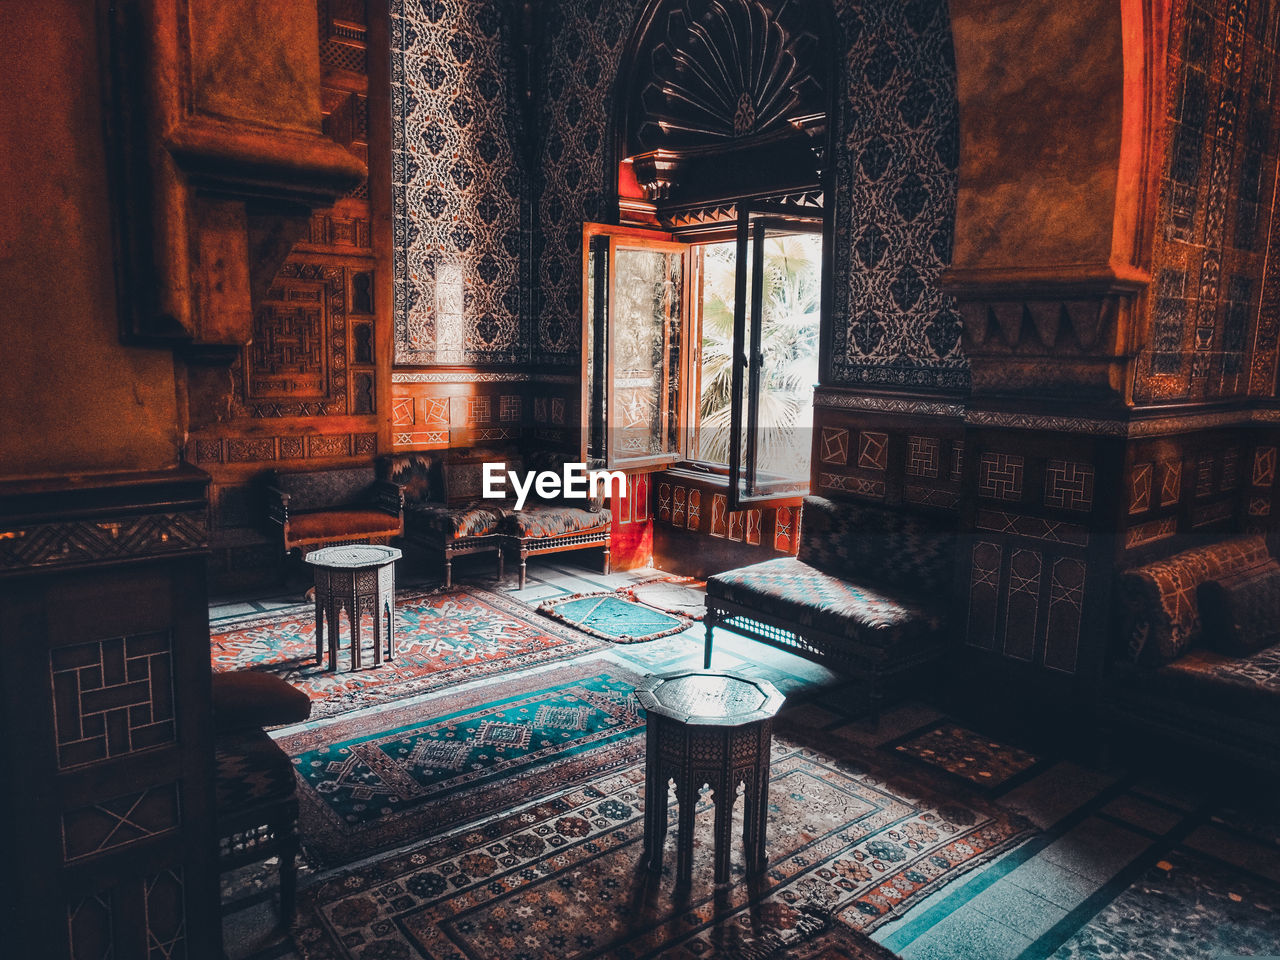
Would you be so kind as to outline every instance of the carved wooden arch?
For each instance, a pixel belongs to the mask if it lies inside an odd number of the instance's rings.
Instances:
[[[839,88],[838,27],[830,0],[649,0],[638,17],[620,63],[615,91],[606,186],[609,196],[641,196],[623,168],[626,160],[640,173],[644,200],[658,209],[660,218],[671,223],[676,210],[724,208],[745,196],[788,194],[811,201],[828,190],[833,155],[836,95]]]

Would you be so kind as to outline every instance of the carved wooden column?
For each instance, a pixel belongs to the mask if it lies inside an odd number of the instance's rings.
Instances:
[[[1128,504],[1122,491],[1132,415],[1133,365],[1146,337],[1146,303],[1163,119],[1163,80],[1168,14],[1161,2],[1124,4],[1086,0],[1083,6],[956,0],[951,6],[960,106],[961,158],[953,266],[943,278],[963,317],[963,347],[971,369],[972,391],[964,416],[962,584],[956,613],[966,632],[959,658],[972,679],[1050,711],[1055,702],[1075,707],[1095,693],[1106,653],[1117,539]]]

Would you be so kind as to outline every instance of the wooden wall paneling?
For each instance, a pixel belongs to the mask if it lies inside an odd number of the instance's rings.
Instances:
[[[961,497],[960,467],[964,456],[963,428],[960,419],[851,410],[819,405],[815,408],[814,443],[811,465],[811,488],[815,494],[828,497],[857,499],[930,512],[956,513]],[[828,390],[827,396],[853,396]]]
[[[1117,486],[1099,479],[1118,474],[1124,444],[1111,438],[971,429],[965,434],[963,525],[969,532],[961,552],[957,616],[965,631],[964,649],[958,661],[983,684],[1066,701],[1094,693],[1106,653],[1110,605],[1110,569],[1114,559],[1117,511],[1129,505]]]
[[[788,554],[794,554],[798,544],[794,539],[801,502],[801,497],[782,498],[766,506],[735,511],[729,511],[725,482],[676,470],[649,474],[653,511],[653,559],[656,567],[679,574],[704,578],[710,574]],[[783,533],[779,533],[779,511],[783,511]]]
[[[12,629],[5,639],[6,668],[0,675],[0,725],[23,783],[4,800],[4,845],[10,869],[0,935],[20,956],[220,957],[221,937],[213,801],[213,772],[206,580],[207,526],[206,475],[185,469],[161,474],[73,478],[68,482],[4,486],[0,519],[0,617]]]

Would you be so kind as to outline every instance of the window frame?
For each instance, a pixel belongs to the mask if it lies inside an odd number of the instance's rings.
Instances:
[[[752,464],[747,491],[742,491],[742,458],[733,454],[741,443],[742,420],[758,421],[758,382],[742,403],[742,370],[749,325],[756,354],[760,352],[763,318],[761,304],[763,269],[736,270],[730,449],[727,465],[692,457],[700,421],[702,335],[701,299],[703,267],[695,248],[716,243],[735,242],[737,263],[742,263],[748,240],[756,245],[753,265],[762,263],[761,254],[769,229],[791,233],[813,233],[822,237],[820,298],[818,314],[819,376],[825,363],[830,235],[827,210],[758,201],[738,204],[738,219],[714,230],[700,229],[695,236],[643,227],[585,222],[583,226],[581,361],[581,460],[594,466],[636,472],[660,468],[684,469],[726,486],[731,510],[797,499],[810,492],[813,468],[805,479],[783,478],[759,480]],[[620,240],[624,246],[636,246],[681,253],[683,259],[680,327],[683,346],[679,365],[680,383],[677,401],[677,443],[674,452],[615,461],[609,438],[610,401],[608,388],[613,382],[612,326],[607,310],[613,298],[615,256]],[[607,236],[603,277],[591,270],[593,240]],[[606,314],[600,319],[606,334],[603,370],[596,371],[596,321],[602,309]],[[745,317],[746,283],[753,283],[752,317]],[[603,379],[600,409],[596,409],[592,395],[596,377]],[[592,435],[598,428],[601,432],[600,456],[593,456]],[[752,222],[762,225],[752,238]]]

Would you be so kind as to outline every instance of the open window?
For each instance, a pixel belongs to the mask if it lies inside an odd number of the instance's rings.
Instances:
[[[731,508],[808,490],[813,389],[817,381],[823,282],[823,219],[780,206],[741,206],[736,226],[686,242],[660,231],[589,224],[584,229],[583,395],[584,459],[614,469],[636,469],[680,463],[727,477]]]

